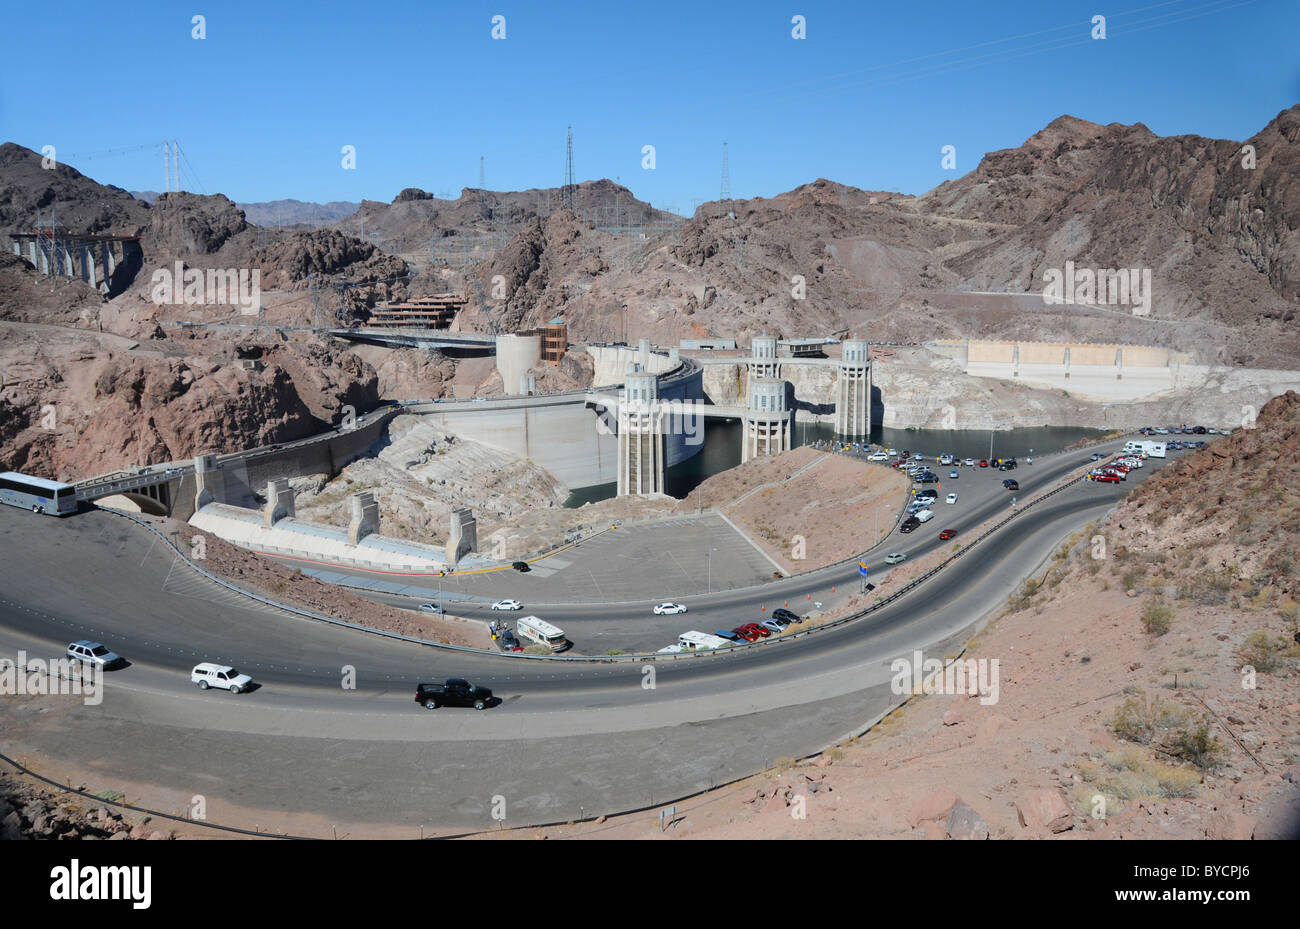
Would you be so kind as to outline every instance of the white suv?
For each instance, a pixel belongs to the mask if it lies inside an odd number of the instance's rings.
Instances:
[[[106,669],[117,666],[123,661],[118,655],[99,643],[86,640],[78,640],[67,645],[66,656],[87,665],[97,665]]]
[[[215,687],[229,690],[232,694],[238,694],[248,690],[252,683],[252,679],[248,675],[242,674],[232,667],[211,663],[202,663],[192,668],[191,679],[200,689],[204,690]]]

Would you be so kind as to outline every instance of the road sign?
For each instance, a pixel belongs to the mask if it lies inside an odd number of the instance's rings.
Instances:
[[[861,577],[866,577],[868,573],[868,568],[866,564],[862,562],[859,562],[859,573]]]

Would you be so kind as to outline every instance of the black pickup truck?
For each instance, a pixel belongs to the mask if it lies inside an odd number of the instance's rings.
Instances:
[[[494,698],[490,689],[474,685],[463,679],[449,679],[442,683],[418,683],[415,693],[414,701],[428,709],[435,709],[442,706],[472,707],[481,710],[493,704]]]

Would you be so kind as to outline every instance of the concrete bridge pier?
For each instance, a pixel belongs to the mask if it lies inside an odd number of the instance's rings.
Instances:
[[[263,513],[264,526],[271,527],[282,518],[295,516],[295,505],[293,492],[289,485],[288,479],[277,479],[268,482],[266,493],[267,500]]]
[[[215,454],[207,454],[194,457],[195,499],[194,508],[196,512],[209,503],[224,502],[224,475],[220,473],[220,465]]]
[[[355,494],[350,497],[351,519],[348,531],[348,540],[350,544],[356,545],[365,537],[370,534],[377,534],[379,530],[379,514],[378,507],[372,492],[364,492]]]
[[[871,368],[869,346],[865,340],[846,340],[842,346],[842,357],[838,372],[835,430],[838,435],[854,437],[868,436],[870,429]]]
[[[458,508],[451,512],[449,534],[445,549],[446,564],[450,567],[455,567],[464,555],[477,550],[477,526],[471,508]]]
[[[627,374],[618,409],[618,471],[617,492],[618,496],[657,494],[664,493],[665,454],[663,428],[663,411],[658,400],[658,380],[656,375],[642,371]]]
[[[787,405],[788,381],[772,378],[762,378],[751,381],[749,388],[749,410],[743,420],[742,463],[759,456],[779,454],[791,448],[791,434],[792,414]]]

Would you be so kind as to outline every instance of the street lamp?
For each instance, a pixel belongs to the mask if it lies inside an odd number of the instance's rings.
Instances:
[[[711,557],[713,552],[718,550],[715,548],[711,547],[708,552],[708,593],[711,593]]]

